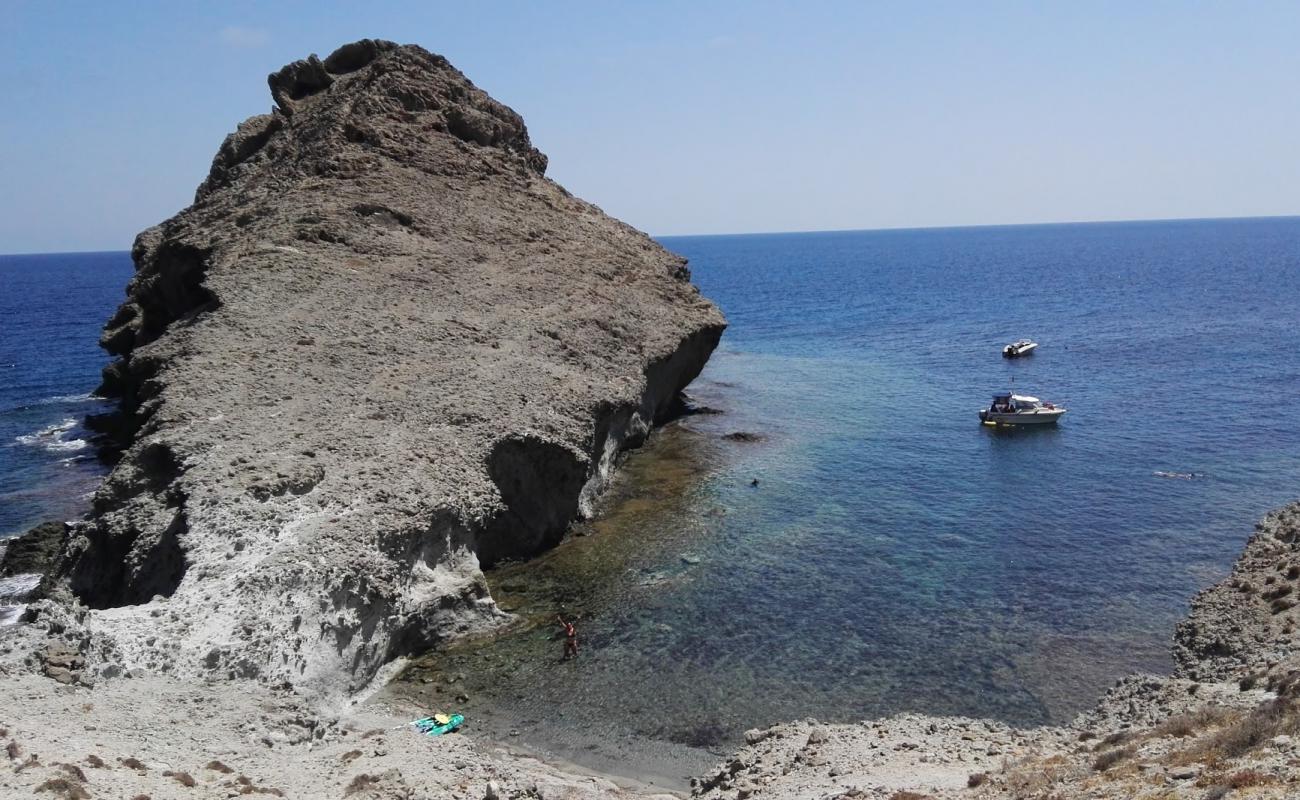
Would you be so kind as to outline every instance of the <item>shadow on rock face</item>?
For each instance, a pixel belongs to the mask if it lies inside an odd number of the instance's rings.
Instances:
[[[478,537],[477,554],[481,564],[488,567],[503,559],[529,556],[558,542],[577,512],[579,496],[587,478],[587,468],[575,454],[563,446],[531,436],[506,438],[496,444],[489,457],[488,472],[499,491],[505,508]]]

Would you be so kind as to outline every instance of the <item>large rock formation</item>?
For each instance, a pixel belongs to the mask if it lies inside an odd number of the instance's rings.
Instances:
[[[102,391],[120,399],[122,414],[112,426],[126,449],[94,500],[93,516],[75,529],[60,574],[63,586],[90,608],[82,647],[94,661],[180,673],[256,677],[327,700],[358,690],[388,659],[500,620],[479,572],[483,563],[525,556],[554,543],[606,484],[618,452],[640,441],[702,368],[726,324],[717,308],[697,294],[683,260],[545,178],[546,158],[532,146],[521,117],[485,94],[442,58],[417,47],[367,40],[289,65],[269,77],[276,110],[243,122],[223,143],[191,207],[138,237],[133,249],[137,272],[101,343],[120,359],[106,370]]]

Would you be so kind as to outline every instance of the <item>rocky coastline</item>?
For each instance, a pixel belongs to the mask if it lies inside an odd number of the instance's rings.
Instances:
[[[410,654],[504,623],[482,577],[482,566],[546,549],[592,509],[626,451],[677,410],[680,392],[702,369],[726,325],[721,313],[692,287],[684,261],[551,182],[519,116],[478,89],[442,58],[412,46],[364,40],[286,66],[268,78],[276,109],[243,122],[223,143],[191,207],[139,236],[132,251],[138,271],[101,341],[116,358],[99,391],[118,400],[119,413],[95,420],[117,459],[87,519],[70,527],[23,625],[0,628],[0,741],[5,749],[0,796],[187,798],[262,795],[310,798],[664,798],[658,788],[550,764],[455,734],[432,740],[405,727],[403,713],[366,698]],[[803,720],[747,732],[745,747],[691,784],[702,798],[1192,798],[1300,796],[1300,667],[1295,632],[1300,574],[1300,503],[1265,517],[1227,580],[1199,594],[1174,636],[1175,674],[1126,678],[1069,726],[1020,730],[987,720],[902,715],[850,725]]]
[[[33,612],[78,635],[90,671],[144,669],[183,677],[252,679],[287,686],[322,706],[345,703],[396,659],[501,622],[479,568],[554,545],[608,483],[619,456],[675,410],[679,393],[700,372],[726,325],[720,311],[695,290],[683,260],[545,178],[546,157],[533,147],[521,117],[480,90],[444,59],[415,47],[366,39],[286,66],[268,78],[276,109],[243,122],[224,142],[191,207],[138,237],[132,251],[137,270],[100,343],[117,358],[105,371],[100,393],[119,402],[119,413],[96,421],[120,451],[86,521],[72,527],[62,561]]]

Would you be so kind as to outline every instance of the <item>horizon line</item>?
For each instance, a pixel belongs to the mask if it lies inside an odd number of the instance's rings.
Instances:
[[[647,233],[652,239],[667,238],[694,238],[740,236],[785,235],[842,233],[923,231],[961,230],[991,228],[1005,228],[1176,222],[1244,221],[1300,219],[1300,214],[1273,214],[1212,217],[1126,218],[1118,219],[1092,219],[1042,222],[986,223],[974,224],[899,226],[856,228],[843,228],[722,232],[716,233]],[[28,251],[0,253],[0,257],[113,254],[130,252],[130,246],[122,249],[104,249],[100,248],[80,250]]]
[[[868,228],[840,228],[726,232],[722,233],[663,233],[649,234],[653,238],[693,238],[735,236],[786,235],[834,233],[929,231],[1000,228],[1034,227],[1182,222],[1243,221],[1300,219],[1300,213],[1229,216],[1145,218],[1091,219],[1056,221],[903,226],[892,226]]]

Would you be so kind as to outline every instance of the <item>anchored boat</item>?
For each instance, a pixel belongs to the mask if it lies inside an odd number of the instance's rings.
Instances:
[[[1030,354],[1039,346],[1036,342],[1026,339],[1021,339],[1005,346],[1002,351],[1003,356],[1009,358],[1015,358]]]
[[[1062,415],[1066,414],[1066,409],[1049,403],[1045,403],[1038,398],[1024,395],[1017,395],[1009,392],[994,395],[992,403],[987,409],[980,410],[979,415],[983,423],[993,425],[1028,425],[1056,423]]]

